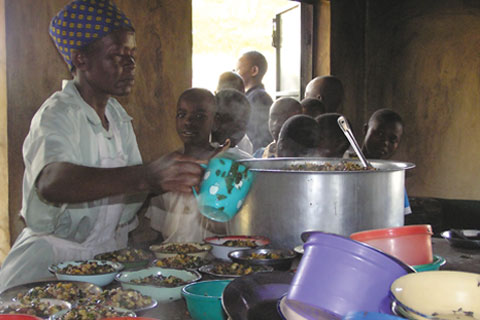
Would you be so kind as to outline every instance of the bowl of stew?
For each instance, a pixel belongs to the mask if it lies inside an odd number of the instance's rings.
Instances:
[[[194,242],[178,243],[180,242],[172,242],[168,243],[164,243],[155,245],[151,245],[149,248],[159,260],[167,257],[171,257],[180,254],[185,254],[193,256],[197,256],[201,258],[201,259],[205,259],[208,253],[212,250],[212,245]]]
[[[55,274],[58,280],[76,281],[89,282],[101,287],[107,285],[112,282],[116,274],[120,272],[124,268],[123,264],[105,260],[95,260],[68,261],[54,264],[49,267],[49,271]]]
[[[253,236],[235,235],[230,236],[225,236],[209,237],[204,239],[204,243],[211,245],[212,247],[211,253],[215,258],[227,261],[231,260],[227,255],[232,251],[257,248],[266,246],[266,245],[270,244],[270,240],[268,238],[261,236]]]
[[[287,249],[261,248],[256,249],[240,250],[230,252],[228,256],[235,262],[251,264],[252,265],[269,266],[275,269],[275,270],[286,271],[290,269],[293,262],[297,255],[293,250]]]
[[[188,284],[195,282],[201,279],[201,275],[197,271],[191,270],[184,270],[154,267],[153,267],[134,271],[125,271],[118,274],[114,279],[119,282],[124,289],[132,289],[151,297],[160,302],[166,302],[181,299],[181,289]]]

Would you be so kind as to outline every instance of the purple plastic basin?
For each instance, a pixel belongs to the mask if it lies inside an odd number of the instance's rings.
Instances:
[[[392,314],[391,307],[391,299],[389,292],[392,282],[399,277],[414,271],[411,267],[397,259],[365,244],[334,234],[319,232],[309,232],[304,246],[305,250],[287,296],[287,300],[294,304],[304,304],[330,312],[340,318],[353,311],[378,312]]]

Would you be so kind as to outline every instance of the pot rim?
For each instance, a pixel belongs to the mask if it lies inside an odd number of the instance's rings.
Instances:
[[[253,164],[260,163],[279,163],[283,162],[290,163],[288,162],[299,163],[316,163],[323,164],[327,162],[329,163],[350,162],[361,165],[361,162],[357,159],[331,158],[310,157],[306,158],[301,158],[288,157],[284,158],[264,158],[242,159],[237,161],[249,167],[249,171],[260,172],[277,172],[297,174],[301,173],[316,174],[369,174],[383,172],[401,171],[415,168],[415,164],[410,162],[405,162],[386,160],[368,160],[378,170],[333,171],[296,170],[289,170],[278,168],[256,168]]]

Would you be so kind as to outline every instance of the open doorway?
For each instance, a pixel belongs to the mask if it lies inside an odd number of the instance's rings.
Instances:
[[[193,55],[192,59],[193,73],[192,86],[197,87],[204,87],[214,92],[220,74],[226,71],[230,71],[235,68],[237,60],[243,52],[254,50],[261,52],[267,59],[269,66],[263,81],[266,90],[272,97],[276,97],[276,48],[272,45],[273,39],[273,20],[279,12],[288,10],[295,6],[299,6],[297,2],[286,0],[247,0],[237,1],[231,0],[227,1],[221,0],[192,0],[192,9]]]

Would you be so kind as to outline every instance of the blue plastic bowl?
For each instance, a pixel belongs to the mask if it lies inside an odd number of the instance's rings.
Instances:
[[[203,281],[187,285],[182,290],[182,295],[186,301],[188,310],[193,320],[226,320],[227,318],[222,306],[221,300],[222,294],[225,288],[232,280],[212,280],[210,281]]]

